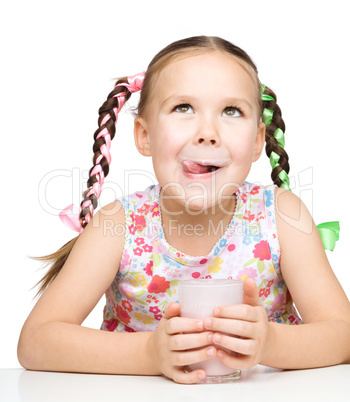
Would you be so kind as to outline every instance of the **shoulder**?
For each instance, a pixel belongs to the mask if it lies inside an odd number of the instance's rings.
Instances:
[[[106,235],[106,231],[109,231],[117,226],[125,224],[125,220],[124,205],[120,200],[116,200],[103,207],[97,212],[88,226],[91,225],[93,229],[97,229],[102,230]]]
[[[315,226],[311,215],[306,206],[301,199],[290,191],[282,188],[275,187],[274,202],[275,208],[276,222],[279,232],[279,236],[283,238],[283,235],[303,235],[305,236],[310,235],[314,232]]]
[[[281,269],[284,276],[287,271],[294,272],[297,266],[300,268],[306,264],[314,265],[315,261],[319,261],[319,265],[326,265],[326,257],[323,245],[318,230],[308,209],[301,199],[290,191],[276,187],[275,192],[275,203],[276,223],[280,245],[281,253]]]
[[[114,278],[120,262],[124,248],[125,230],[125,223],[124,210],[121,201],[117,200],[103,207],[97,212],[79,237],[73,250],[73,255],[79,256],[79,260],[84,261],[84,265],[93,268],[94,266],[99,267],[100,272],[103,271],[109,278],[107,282]]]

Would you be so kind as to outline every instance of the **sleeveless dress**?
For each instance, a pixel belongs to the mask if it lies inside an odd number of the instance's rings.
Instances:
[[[171,302],[178,302],[178,280],[195,279],[232,279],[244,281],[248,277],[253,278],[258,286],[260,299],[267,313],[269,321],[288,324],[301,324],[302,322],[295,308],[290,294],[281,274],[280,265],[280,250],[275,219],[274,196],[275,185],[263,186],[245,182],[236,192],[236,209],[231,221],[223,235],[207,256],[191,256],[180,252],[167,243],[162,227],[159,198],[161,188],[160,184],[150,186],[143,191],[119,198],[124,208],[126,224],[124,249],[118,273],[106,293],[106,303],[103,314],[102,330],[124,332],[155,331],[167,304]]]

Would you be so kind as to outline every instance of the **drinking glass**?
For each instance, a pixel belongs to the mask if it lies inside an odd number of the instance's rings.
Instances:
[[[243,298],[243,282],[239,280],[219,279],[199,279],[195,280],[189,280],[179,281],[179,292],[180,316],[185,317],[194,318],[202,320],[213,316],[213,309],[220,306],[242,304]],[[205,361],[187,366],[192,370],[200,368],[206,371],[206,378],[200,383],[223,383],[232,382],[240,379],[241,371],[237,369],[233,369],[224,365],[218,358],[213,358]],[[228,354],[232,352],[222,347]]]

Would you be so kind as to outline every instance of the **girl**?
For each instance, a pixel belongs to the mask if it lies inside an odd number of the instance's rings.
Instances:
[[[93,164],[79,215],[74,214],[74,205],[61,212],[61,220],[81,234],[55,253],[41,259],[54,263],[41,282],[42,295],[24,325],[19,339],[18,356],[23,367],[34,370],[68,371],[94,373],[165,375],[180,383],[196,383],[207,375],[203,369],[186,372],[184,366],[217,357],[227,366],[240,369],[262,364],[279,368],[311,368],[350,362],[350,306],[345,294],[330,267],[318,232],[306,207],[288,189],[288,156],[284,149],[284,125],[274,92],[260,83],[255,65],[244,51],[221,38],[200,36],[181,40],[166,47],[152,60],[145,74],[120,79],[99,112],[98,128],[95,135]],[[151,156],[158,184],[115,201],[103,208],[93,217],[104,180],[111,162],[110,147],[119,111],[130,95],[142,88],[134,126],[135,145],[142,155]],[[228,278],[244,280],[244,305],[215,308],[214,317],[203,321],[180,317],[177,296],[178,280],[194,278]],[[245,181],[253,162],[260,157],[265,143],[272,166],[273,185],[266,186],[251,184]],[[107,293],[102,331],[80,326],[103,294]],[[229,354],[215,347],[225,347],[235,353]]]

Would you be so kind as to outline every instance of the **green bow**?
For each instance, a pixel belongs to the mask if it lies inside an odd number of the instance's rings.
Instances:
[[[340,240],[339,239],[340,226],[339,221],[335,221],[331,222],[327,222],[317,225],[317,228],[319,232],[324,248],[324,249],[332,251],[334,250],[336,241]]]

